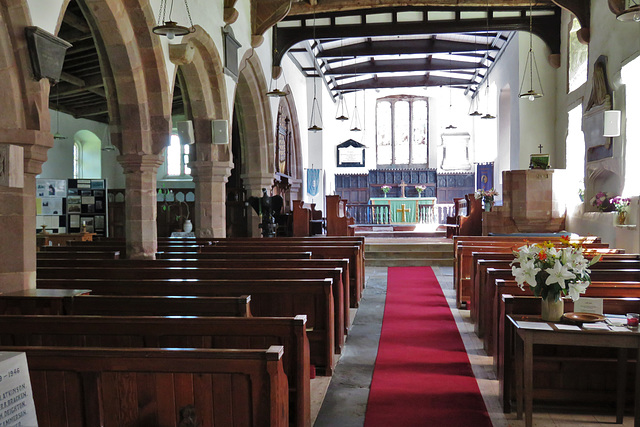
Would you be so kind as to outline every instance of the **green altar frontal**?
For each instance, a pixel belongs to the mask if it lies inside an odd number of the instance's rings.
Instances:
[[[437,198],[433,197],[428,197],[412,198],[408,197],[402,198],[371,198],[371,205],[388,205],[390,212],[390,223],[405,223],[409,224],[426,223],[433,221],[434,209]],[[420,206],[425,206],[425,208],[420,209]]]

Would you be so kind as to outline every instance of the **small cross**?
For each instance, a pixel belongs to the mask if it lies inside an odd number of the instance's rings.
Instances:
[[[401,182],[399,185],[401,188],[401,197],[403,198],[407,197],[405,195],[405,188],[407,185],[402,179]]]
[[[412,209],[406,208],[405,204],[402,204],[401,207],[396,210],[399,214],[401,211],[402,215],[402,222],[406,222],[406,214],[412,211],[410,210]],[[404,191],[404,188],[403,189]]]
[[[540,154],[542,154],[542,149],[543,147],[541,143],[538,147],[540,151]]]

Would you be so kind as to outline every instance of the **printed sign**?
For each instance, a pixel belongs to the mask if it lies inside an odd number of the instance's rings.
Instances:
[[[12,427],[23,426],[38,426],[26,357],[25,353],[13,352],[0,352],[0,426]]]

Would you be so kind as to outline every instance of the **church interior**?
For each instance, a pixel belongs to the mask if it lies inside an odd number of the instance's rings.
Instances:
[[[0,326],[0,425],[5,416],[3,393],[30,383],[23,424],[58,425],[270,425],[323,426],[440,425],[568,426],[609,424],[640,425],[640,337],[631,317],[618,335],[608,316],[640,313],[640,169],[631,164],[640,157],[640,81],[640,2],[633,0],[0,0]],[[580,255],[594,262],[556,277],[564,313],[594,312],[610,334],[583,328],[584,316],[575,329],[552,327],[558,344],[531,325],[547,299],[532,263],[510,263],[525,244],[567,263],[559,248],[580,247]],[[452,347],[437,350],[397,346],[392,316],[409,303],[427,306],[442,329],[416,332]],[[403,393],[421,387],[393,369],[413,363],[414,377],[439,378],[435,394]],[[29,363],[25,384],[9,388],[4,366]],[[423,372],[422,360],[440,357],[461,371]],[[66,384],[60,398],[53,397],[57,382]],[[3,354],[27,354],[19,363]],[[445,328],[455,338],[440,340]],[[445,399],[465,408],[451,409]]]

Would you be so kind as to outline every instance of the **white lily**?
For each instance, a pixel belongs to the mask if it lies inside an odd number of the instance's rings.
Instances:
[[[528,260],[521,262],[520,267],[512,266],[512,273],[514,276],[519,287],[523,289],[524,282],[528,284],[532,287],[536,287],[537,283],[535,278],[537,273],[542,270],[540,268],[536,267],[533,260]]]
[[[553,284],[558,283],[562,289],[566,288],[565,280],[569,279],[575,279],[576,275],[570,271],[567,265],[564,265],[560,262],[556,262],[552,268],[544,269],[550,275],[546,280],[545,284],[548,286]]]
[[[584,294],[585,293],[588,286],[589,286],[589,282],[585,282],[579,281],[577,282],[570,282],[568,288],[568,292],[569,296],[573,301],[577,301],[580,297],[580,294]]]

